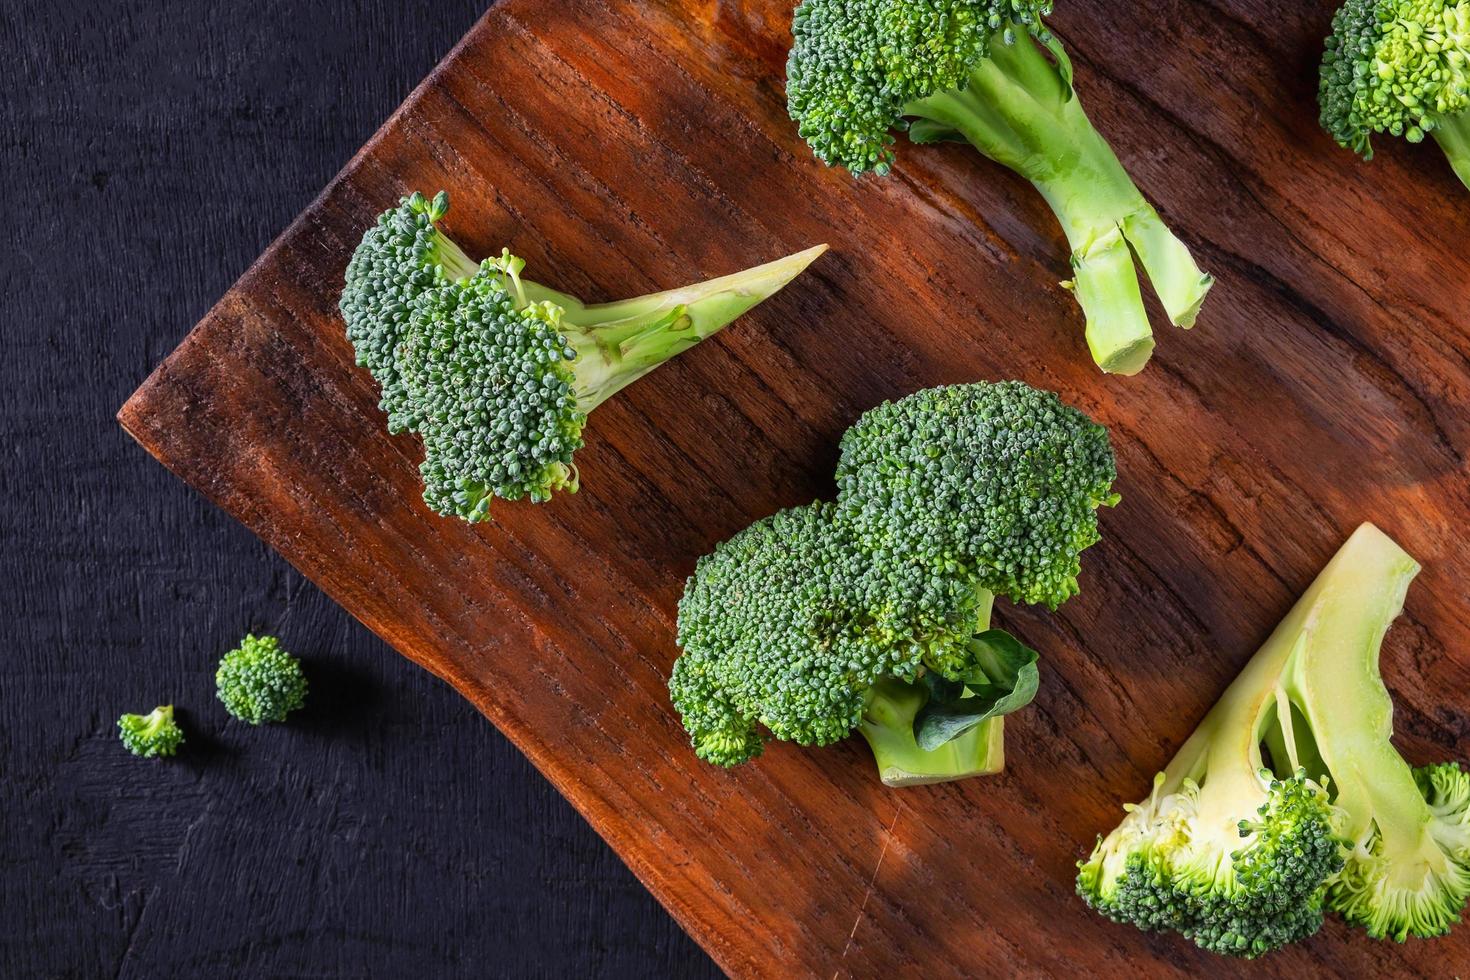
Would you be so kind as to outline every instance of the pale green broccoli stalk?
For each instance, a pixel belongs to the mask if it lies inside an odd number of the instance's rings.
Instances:
[[[1347,0],[1335,15],[1320,70],[1319,97],[1321,123],[1340,145],[1372,159],[1371,135],[1385,133],[1417,143],[1428,133],[1436,139],[1463,184],[1470,188],[1470,0]]]
[[[299,661],[282,648],[275,637],[247,635],[237,648],[227,653],[221,661],[216,674],[217,696],[231,715],[253,725],[285,721],[289,713],[303,707],[307,691],[307,681]]]
[[[736,274],[677,289],[610,303],[587,304],[522,278],[523,261],[507,252],[476,265],[436,226],[449,207],[443,191],[430,202],[416,193],[382,216],[366,234],[350,265],[340,306],[359,362],[377,379],[390,431],[418,431],[424,440],[424,499],[435,512],[475,521],[488,518],[491,498],[546,500],[556,491],[575,492],[580,479],[573,461],[588,414],[616,392],[706,338],[782,288],[827,248],[822,245]]]
[[[1391,703],[1379,672],[1379,646],[1420,566],[1379,529],[1365,523],[1344,545],[1156,780],[1154,788],[1079,866],[1078,890],[1088,904],[1114,920],[1147,929],[1173,929],[1213,952],[1253,957],[1314,934],[1327,907],[1377,937],[1435,936],[1456,922],[1470,890],[1470,778],[1453,763],[1413,770],[1391,745]]]
[[[916,142],[960,140],[1031,181],[1055,212],[1071,247],[1072,286],[1086,316],[1086,337],[1094,359],[1104,371],[1132,375],[1143,368],[1155,347],[1134,266],[1135,254],[1142,263],[1172,323],[1192,327],[1213,280],[1199,269],[1186,247],[1164,224],[1084,113],[1073,87],[1071,65],[1059,42],[1042,23],[1051,3],[1018,0],[806,0],[794,12],[788,71],[788,111],[819,160],[858,173],[886,174],[893,158],[893,132],[904,131]]]
[[[885,784],[906,786],[998,771],[1003,760],[1002,716],[1028,704],[1037,689],[1036,654],[990,624],[994,594],[1055,605],[1075,591],[1078,553],[1096,540],[1094,508],[1110,499],[1114,465],[1105,432],[1054,398],[1019,384],[976,384],[924,391],[865,414],[844,437],[838,501],[782,511],[743,530],[700,560],[679,605],[679,644],[670,690],[699,756],[720,765],[738,765],[760,752],[763,727],[776,738],[826,746],[856,730],[868,740]]]
[[[173,705],[158,706],[147,715],[124,714],[118,719],[119,737],[126,749],[134,755],[147,758],[173,756],[185,739],[181,729],[175,720]]]

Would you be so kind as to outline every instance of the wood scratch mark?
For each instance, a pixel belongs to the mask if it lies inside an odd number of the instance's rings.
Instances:
[[[844,959],[851,947],[857,930],[862,920],[866,906],[873,892],[880,869],[893,838],[893,832],[901,811],[900,805],[886,831],[878,859],[869,881],[867,888],[845,946],[839,959]],[[833,974],[833,980],[837,980],[841,972],[840,968]]]

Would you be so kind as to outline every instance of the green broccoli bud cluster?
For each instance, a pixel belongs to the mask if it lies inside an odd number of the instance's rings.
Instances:
[[[1372,159],[1371,134],[1386,133],[1418,142],[1450,117],[1470,110],[1470,0],[1347,0],[1334,16],[1320,70],[1319,97],[1322,125],[1339,144]]]
[[[670,693],[699,757],[720,765],[737,765],[760,753],[764,730],[777,739],[826,746],[858,729],[870,740],[886,780],[897,786],[995,770],[999,764],[1000,740],[975,729],[1027,703],[1035,690],[1035,654],[999,631],[988,631],[993,585],[1003,580],[1015,597],[1065,598],[1052,564],[1033,552],[1050,546],[1074,550],[1058,560],[1075,592],[1078,552],[1097,540],[1094,508],[1111,500],[1112,459],[1105,432],[1056,400],[1017,383],[978,384],[930,390],[871,410],[844,436],[838,501],[790,508],[750,525],[699,560],[679,604],[678,641],[682,650],[670,679]],[[935,749],[966,738],[968,756],[936,765]],[[989,555],[983,576],[975,555]],[[997,524],[988,538],[985,521]]]
[[[1316,933],[1320,927],[1328,884],[1343,866],[1343,843],[1334,829],[1338,818],[1324,790],[1301,771],[1282,780],[1265,770],[1248,790],[1222,809],[1209,799],[1202,803],[1200,786],[1188,778],[1172,793],[1162,793],[1162,776],[1148,800],[1130,810],[1122,824],[1098,844],[1090,858],[1079,865],[1077,892],[1090,907],[1114,921],[1147,930],[1172,930],[1215,953],[1253,958]]]
[[[578,356],[561,329],[562,310],[551,304],[518,305],[505,285],[500,267],[487,261],[484,268],[459,288],[426,295],[413,312],[401,346],[400,369],[405,399],[415,406],[416,429],[422,435],[426,457],[421,465],[425,500],[434,511],[476,521],[486,518],[491,497],[545,501],[558,489],[577,489],[572,454],[583,445],[581,434],[587,416],[579,409],[570,362]]]
[[[390,432],[418,432],[426,452],[421,468],[425,502],[438,513],[476,522],[488,518],[491,498],[546,500],[555,490],[577,488],[571,456],[582,445],[581,432],[586,417],[577,404],[571,362],[578,356],[562,328],[562,309],[551,302],[529,302],[518,274],[524,263],[507,252],[474,266],[437,226],[449,207],[442,191],[431,202],[416,192],[382,215],[364,237],[348,267],[340,307],[359,362],[378,382]]]
[[[843,436],[836,477],[844,516],[868,551],[906,555],[923,570],[960,576],[969,583],[1017,602],[1056,607],[1076,593],[1081,551],[1098,541],[1097,507],[1115,505],[1116,464],[1106,430],[1049,393],[1015,381],[984,385],[958,385],[929,389],[869,411]]]
[[[126,749],[134,755],[146,758],[172,756],[184,741],[183,732],[175,720],[173,705],[158,706],[147,715],[123,714],[118,720],[119,737]]]
[[[864,691],[889,668],[903,669],[872,649],[866,635],[867,627],[852,601],[871,570],[834,522],[830,503],[786,509],[743,530],[699,562],[679,605],[678,642],[685,651],[670,691],[703,758],[715,754],[700,749],[710,741],[712,719],[725,765],[746,760],[722,746],[750,746],[755,721],[769,729],[776,738],[823,746],[846,736],[861,718]],[[714,692],[718,710],[709,710],[709,693]]]
[[[1050,13],[1051,5],[1024,0],[924,0],[804,0],[792,16],[793,45],[788,58],[788,109],[802,136],[823,163],[842,166],[854,173],[887,173],[892,162],[892,131],[905,129],[904,115],[908,104],[939,92],[964,88],[972,68],[989,54],[991,43],[1016,44],[1018,30],[1049,41],[1042,18]]]
[[[228,652],[220,662],[216,675],[217,696],[231,715],[252,725],[285,721],[288,714],[303,707],[307,691],[307,682],[299,661],[282,648],[275,637],[247,635],[238,648]]]
[[[418,417],[415,402],[400,385],[399,350],[414,311],[422,298],[442,294],[450,283],[474,274],[477,268],[436,226],[448,209],[447,195],[441,192],[430,202],[417,192],[403,199],[398,207],[385,211],[365,234],[347,267],[345,287],[339,305],[358,364],[367,369],[380,387],[380,407],[387,416],[390,432],[413,431]]]

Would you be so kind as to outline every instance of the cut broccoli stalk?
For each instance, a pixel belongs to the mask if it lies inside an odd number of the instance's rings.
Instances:
[[[1155,788],[1081,865],[1078,888],[1088,903],[1111,918],[1147,929],[1172,928],[1212,951],[1253,957],[1316,933],[1326,907],[1378,938],[1430,937],[1446,933],[1458,919],[1470,890],[1470,776],[1452,762],[1413,770],[1392,745],[1391,702],[1378,670],[1380,646],[1420,565],[1375,526],[1364,524],[1350,537],[1156,780]]]
[[[976,61],[965,87],[939,92],[905,104],[903,114],[911,119],[909,137],[919,142],[958,138],[1030,180],[1050,204],[1070,244],[1076,296],[1086,315],[1086,337],[1094,359],[1105,372],[1135,374],[1147,363],[1154,345],[1133,262],[1137,253],[1172,323],[1192,327],[1213,279],[1198,268],[1184,244],[1165,226],[1086,115],[1072,87],[1069,61],[1054,39],[1045,44],[1050,59],[1029,31],[1015,24],[996,32],[989,41],[989,57]]]
[[[1003,735],[1004,718],[998,717],[984,721],[970,731],[931,750],[923,750],[916,742],[914,728],[915,717],[929,697],[920,686],[893,679],[884,679],[869,690],[870,698],[858,729],[872,750],[882,782],[892,788],[943,782],[999,772],[1004,766]]]
[[[1003,716],[1029,704],[1038,689],[1037,654],[1006,633],[989,627],[994,595],[980,588],[973,609],[978,631],[948,665],[959,676],[952,678],[928,668],[914,680],[892,677],[879,680],[867,692],[858,729],[872,748],[882,782],[895,787],[943,782],[998,772],[1004,767]]]
[[[1456,114],[1438,117],[1434,127],[1430,132],[1450,162],[1455,173],[1466,187],[1470,189],[1470,111],[1464,111]]]
[[[611,303],[584,305],[569,297],[561,297],[561,328],[578,357],[571,363],[579,408],[587,413],[629,384],[718,331],[785,286],[828,248],[820,245],[744,271],[683,287]],[[534,289],[546,294],[544,286]]]
[[[1284,681],[1287,694],[1309,723],[1288,733],[1288,754],[1299,744],[1330,773],[1337,805],[1346,816],[1342,830],[1351,847],[1345,871],[1331,888],[1330,902],[1346,919],[1376,938],[1443,935],[1457,922],[1470,890],[1470,825],[1465,808],[1470,788],[1455,764],[1412,770],[1392,744],[1392,702],[1379,670],[1380,644],[1420,566],[1386,535],[1365,524],[1343,548],[1350,561],[1335,561],[1310,623],[1302,626],[1292,652],[1295,663]]]

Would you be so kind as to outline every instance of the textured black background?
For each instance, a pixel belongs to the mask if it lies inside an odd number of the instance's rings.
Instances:
[[[580,818],[470,704],[377,640],[255,539],[148,458],[112,420],[120,403],[482,13],[485,0],[261,2],[0,0],[0,171],[4,344],[0,348],[0,624],[0,977],[705,976],[717,971]],[[230,721],[212,694],[216,659],[248,629],[276,632],[305,662],[313,691],[296,724],[257,729]],[[134,760],[115,740],[116,715],[176,702],[189,739],[176,761]]]

